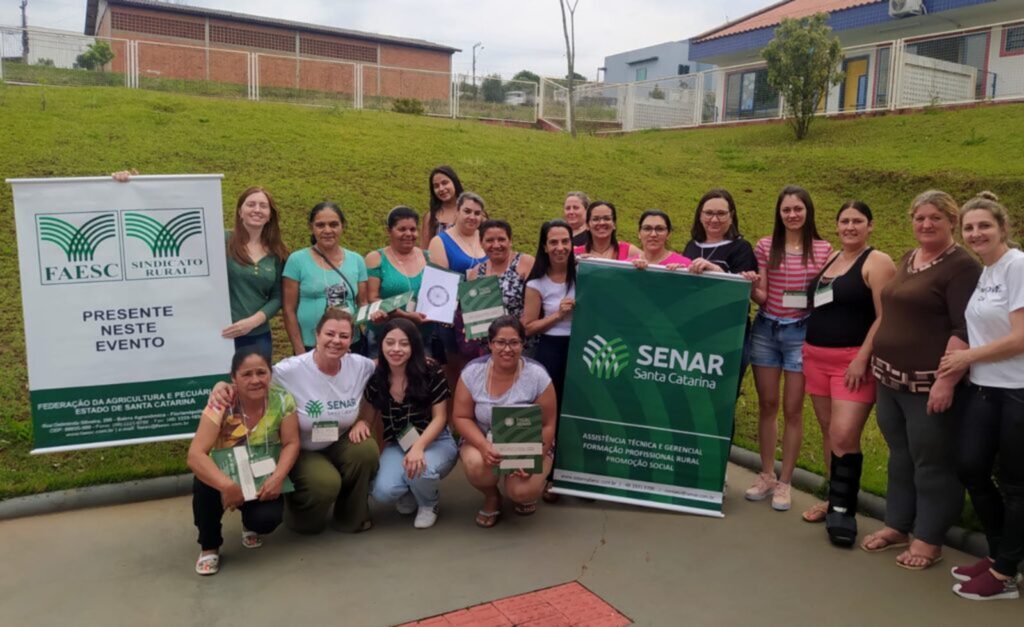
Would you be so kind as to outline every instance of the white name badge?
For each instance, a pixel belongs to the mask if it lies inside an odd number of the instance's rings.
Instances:
[[[824,287],[820,288],[814,292],[814,307],[823,307],[831,302],[835,295],[832,291],[832,285],[827,285]]]
[[[409,424],[405,430],[401,434],[398,439],[398,443],[403,451],[408,451],[416,442],[419,438],[420,434],[413,424]]]
[[[317,443],[324,443],[335,442],[339,440],[339,427],[337,423],[332,421],[313,422],[312,435],[312,442]]]
[[[782,301],[782,306],[786,308],[797,309],[806,309],[808,306],[808,301],[806,292],[800,291],[784,291]]]
[[[276,461],[271,457],[263,457],[251,461],[250,467],[254,477],[258,478],[267,476],[273,473],[276,468]]]

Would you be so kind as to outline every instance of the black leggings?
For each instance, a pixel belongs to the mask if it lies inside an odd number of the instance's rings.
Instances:
[[[966,410],[963,414],[958,431],[957,446],[957,472],[983,525],[988,540],[990,557],[995,561],[993,568],[1002,575],[1013,577],[1017,572],[1018,565],[1024,558],[1024,389],[989,388],[972,385]],[[998,479],[998,489],[992,477],[994,468]]]
[[[198,541],[203,550],[216,550],[224,543],[221,533],[221,521],[224,511],[219,491],[195,478],[193,486],[193,506],[194,522],[198,530]],[[262,535],[271,533],[282,522],[283,514],[284,500],[279,497],[271,501],[248,501],[239,508],[244,528]]]
[[[540,335],[539,341],[536,352],[536,360],[544,367],[551,378],[556,393],[558,412],[560,414],[563,398],[564,384],[567,366],[569,340],[569,336]]]

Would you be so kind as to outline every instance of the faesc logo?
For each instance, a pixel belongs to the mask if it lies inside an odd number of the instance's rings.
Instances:
[[[41,280],[43,285],[113,281],[121,280],[121,267],[120,250],[116,243],[117,221],[114,212],[37,214],[36,221]]]
[[[305,409],[306,413],[314,420],[322,414],[324,410],[323,404],[318,400],[313,399],[306,402]]]
[[[621,338],[615,338],[609,341],[599,335],[594,335],[586,344],[583,350],[583,360],[592,376],[601,379],[609,380],[616,377],[630,364],[630,350]]]
[[[203,213],[201,209],[155,209],[126,211],[122,213],[125,250],[126,278],[132,280],[162,278],[178,278],[192,276],[205,276],[209,274]]]

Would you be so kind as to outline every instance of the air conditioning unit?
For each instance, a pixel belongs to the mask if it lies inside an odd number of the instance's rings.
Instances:
[[[925,14],[926,10],[923,0],[889,0],[889,15],[896,18],[913,16]]]

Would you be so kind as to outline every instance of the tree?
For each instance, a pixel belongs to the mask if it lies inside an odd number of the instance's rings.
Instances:
[[[104,41],[97,41],[89,46],[87,50],[76,57],[75,67],[87,70],[91,70],[100,69],[114,58],[115,54],[108,43]]]
[[[839,84],[843,74],[838,68],[843,55],[839,41],[827,24],[828,14],[820,13],[813,16],[796,19],[783,19],[776,31],[774,39],[763,49],[762,55],[767,62],[767,83],[780,93],[784,100],[785,113],[795,131],[796,139],[801,140],[806,136],[817,111],[831,86]]]
[[[486,102],[493,102],[500,103],[504,101],[505,95],[503,84],[499,75],[489,75],[483,81],[481,87],[481,91]]]
[[[579,81],[584,82],[587,80],[585,76],[579,73],[574,71],[571,75],[566,75],[565,79],[570,79],[574,81]]]
[[[575,71],[575,39],[574,18],[579,0],[559,0],[566,48],[567,68],[567,123],[572,137],[576,137],[574,90],[575,77],[578,76]]]
[[[536,74],[530,71],[524,69],[519,72],[513,76],[512,80],[517,81],[528,82],[532,82],[538,84],[540,83],[540,77]]]

